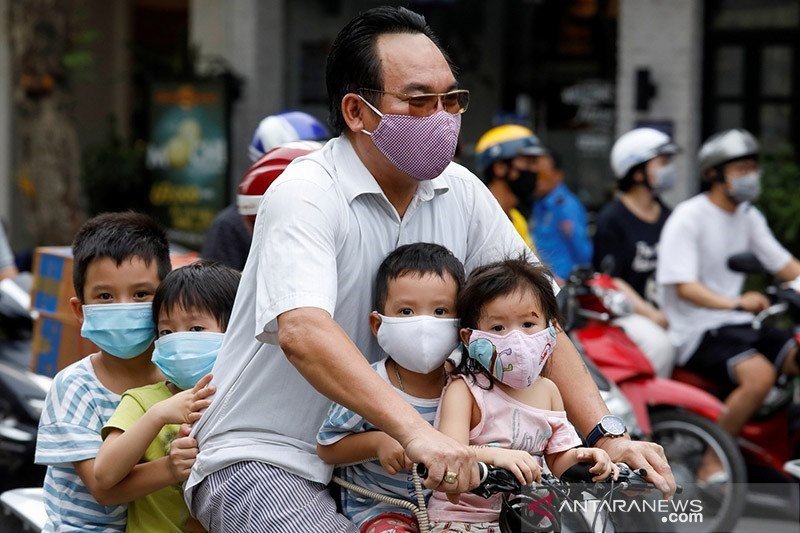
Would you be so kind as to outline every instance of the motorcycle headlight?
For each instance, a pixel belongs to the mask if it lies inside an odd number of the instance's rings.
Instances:
[[[621,418],[624,422],[629,435],[633,437],[641,437],[643,433],[638,423],[636,416],[630,403],[618,387],[612,383],[609,391],[601,391],[601,395],[610,413]]]

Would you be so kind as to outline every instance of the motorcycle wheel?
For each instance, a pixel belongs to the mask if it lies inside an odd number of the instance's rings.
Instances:
[[[732,436],[711,420],[689,412],[673,409],[651,412],[652,440],[662,446],[677,483],[683,485],[684,493],[675,495],[675,500],[702,501],[702,522],[672,524],[681,531],[716,532],[733,530],[743,511],[747,490],[747,479],[746,468],[741,452]],[[697,480],[696,474],[708,449],[712,450],[722,464],[729,481],[713,486],[705,486]]]

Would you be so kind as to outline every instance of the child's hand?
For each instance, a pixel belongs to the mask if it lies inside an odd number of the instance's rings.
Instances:
[[[182,424],[177,438],[171,442],[169,454],[169,466],[176,483],[181,483],[187,480],[189,476],[199,450],[197,441],[190,436],[191,427],[187,424]]]
[[[493,466],[503,468],[513,473],[522,485],[527,485],[541,481],[541,468],[537,461],[529,452],[522,450],[513,450],[502,448],[496,448],[494,451],[492,461]]]
[[[582,448],[577,451],[577,458],[580,463],[588,463],[595,462],[594,466],[589,469],[589,472],[596,475],[592,479],[592,481],[600,481],[606,479],[609,475],[613,475],[613,479],[616,480],[618,476],[619,470],[616,464],[612,462],[607,452],[599,448]]]
[[[389,474],[393,475],[404,470],[409,470],[414,466],[405,454],[404,448],[393,438],[386,434],[382,434],[384,438],[381,438],[377,448],[377,455],[382,466]]]
[[[211,400],[206,399],[215,392],[216,388],[212,385],[208,385],[212,378],[211,373],[200,379],[193,389],[180,392],[167,399],[157,403],[153,407],[160,421],[164,424],[192,424],[200,419],[201,415],[200,411],[210,406]]]

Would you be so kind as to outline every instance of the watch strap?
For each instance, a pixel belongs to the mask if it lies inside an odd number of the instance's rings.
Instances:
[[[599,422],[589,433],[586,438],[588,446],[593,447],[604,435],[605,437],[605,432]]]

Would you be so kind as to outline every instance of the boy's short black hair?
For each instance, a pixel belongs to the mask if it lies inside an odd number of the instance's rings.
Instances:
[[[74,261],[73,270],[73,283],[76,295],[80,301],[84,301],[84,290],[86,272],[90,264],[95,260],[107,257],[115,261],[118,266],[131,257],[141,258],[148,267],[154,260],[157,265],[159,279],[163,280],[171,269],[168,240],[164,231],[153,219],[146,215],[134,212],[103,213],[85,222],[75,236],[72,247]]]
[[[158,323],[159,315],[163,309],[168,316],[177,305],[186,310],[195,310],[210,314],[216,321],[222,331],[227,329],[241,275],[238,271],[217,262],[202,260],[198,261],[171,271],[164,279],[156,291],[152,305],[154,323]]]
[[[415,243],[398,247],[385,258],[379,267],[376,279],[375,308],[379,313],[383,313],[388,293],[388,282],[408,273],[421,274],[429,274],[434,273],[442,277],[448,272],[456,282],[458,291],[460,291],[465,282],[465,271],[461,261],[457,258],[446,248],[440,245],[431,243]]]

